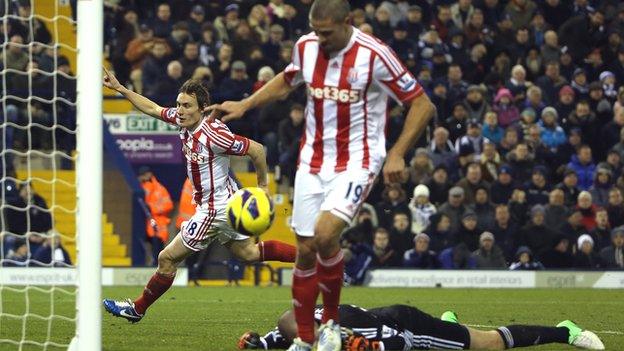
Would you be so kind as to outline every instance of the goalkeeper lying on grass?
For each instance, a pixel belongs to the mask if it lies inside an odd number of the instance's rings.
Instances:
[[[477,349],[498,350],[552,343],[570,344],[584,349],[603,350],[604,346],[600,339],[592,332],[580,328],[574,322],[567,320],[560,323],[555,327],[516,325],[501,327],[495,330],[484,331],[475,329],[459,324],[456,314],[450,311],[444,313],[440,319],[435,318],[414,307],[403,305],[395,305],[367,310],[354,305],[339,305],[339,312],[343,342],[343,349],[349,351],[385,350],[454,349]],[[262,337],[256,332],[246,332],[239,340],[238,345],[239,349],[287,349],[296,335],[296,325],[292,311],[288,310],[281,315],[276,328]],[[322,315],[322,305],[315,308],[315,319],[318,324]]]

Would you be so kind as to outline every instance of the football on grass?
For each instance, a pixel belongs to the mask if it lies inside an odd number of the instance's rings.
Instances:
[[[230,199],[227,205],[227,215],[230,225],[237,231],[242,234],[250,236],[258,236],[265,232],[271,225],[274,218],[274,208],[273,203],[265,191],[257,187],[248,187],[236,191]]]

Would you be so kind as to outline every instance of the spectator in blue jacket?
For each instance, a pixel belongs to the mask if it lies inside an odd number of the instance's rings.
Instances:
[[[571,161],[568,163],[567,168],[574,170],[578,178],[578,188],[582,190],[586,190],[590,189],[593,184],[595,171],[596,171],[596,165],[592,161],[592,152],[591,148],[587,145],[582,145],[577,149],[577,154],[572,156]]]
[[[516,255],[517,261],[511,264],[509,268],[511,270],[544,270],[544,267],[542,263],[534,259],[531,249],[526,246],[522,246],[517,249]]]
[[[472,255],[465,243],[461,243],[453,247],[450,247],[442,251],[438,256],[439,263],[441,268],[446,269],[472,269],[476,268],[476,261]]]
[[[541,114],[541,119],[539,122],[541,129],[541,139],[544,144],[554,152],[558,147],[566,142],[566,136],[565,132],[562,127],[558,123],[558,114],[556,109],[550,106],[544,108]]]
[[[406,267],[422,269],[434,269],[439,267],[435,251],[429,250],[429,245],[430,239],[428,235],[424,233],[420,233],[414,237],[414,248],[406,251],[403,257],[403,265]]]

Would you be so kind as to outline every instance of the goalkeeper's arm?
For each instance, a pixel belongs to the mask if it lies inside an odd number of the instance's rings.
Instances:
[[[104,75],[103,85],[120,93],[132,103],[136,108],[142,112],[155,118],[161,119],[161,113],[164,108],[145,97],[124,87],[111,72],[104,68],[105,76]]]

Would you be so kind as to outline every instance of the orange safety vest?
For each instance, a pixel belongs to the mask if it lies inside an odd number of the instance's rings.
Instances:
[[[154,233],[154,229],[149,218],[146,222],[146,229],[148,237],[152,238],[156,234],[164,243],[168,243],[168,232],[167,227],[171,220],[168,216],[173,209],[173,203],[169,193],[165,187],[153,176],[149,181],[141,183],[145,193],[145,201],[149,208],[153,219],[156,221],[157,233]]]
[[[176,220],[176,226],[179,231],[183,222],[188,220],[195,214],[196,205],[193,199],[193,191],[191,183],[188,177],[184,183],[179,202],[179,207],[178,216]]]

